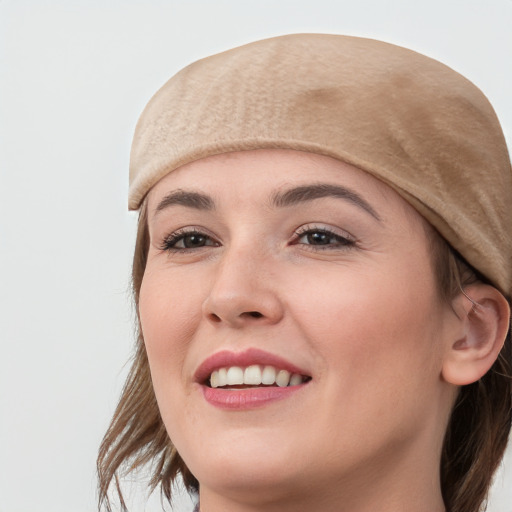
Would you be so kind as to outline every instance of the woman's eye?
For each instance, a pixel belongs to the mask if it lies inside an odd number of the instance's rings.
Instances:
[[[203,233],[196,231],[192,231],[190,232],[179,232],[169,235],[164,241],[162,249],[168,251],[175,251],[200,248],[208,246],[218,246],[218,243],[214,241],[211,237]]]
[[[343,236],[325,229],[309,229],[297,234],[298,238],[296,243],[314,246],[333,246],[338,247],[343,246],[345,247],[355,245],[355,241],[347,236]]]

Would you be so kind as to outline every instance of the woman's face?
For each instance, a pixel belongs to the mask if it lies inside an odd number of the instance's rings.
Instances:
[[[360,496],[370,476],[376,482],[389,477],[411,489],[407,482],[419,478],[423,465],[436,474],[441,442],[453,393],[441,377],[441,367],[454,313],[438,299],[426,234],[421,217],[389,187],[356,168],[328,157],[286,150],[258,150],[214,156],[185,165],[162,179],[150,192],[147,205],[151,243],[140,295],[140,319],[158,403],[167,431],[188,467],[200,482],[202,497],[216,494],[255,501],[281,498],[360,485]]]

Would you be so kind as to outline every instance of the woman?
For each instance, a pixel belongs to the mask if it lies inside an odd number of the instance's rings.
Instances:
[[[512,198],[512,177],[506,145],[496,116],[481,91],[451,69],[415,52],[377,41],[342,36],[301,34],[260,41],[194,63],[173,77],[151,100],[138,123],[131,158],[130,209],[141,209],[132,280],[140,330],[133,368],[99,455],[100,502],[106,501],[108,487],[120,469],[152,464],[152,483],[170,499],[172,481],[181,473],[188,488],[199,492],[200,511],[352,511],[476,512],[484,501],[510,432],[511,390],[510,292],[512,288],[512,224],[508,208]]]

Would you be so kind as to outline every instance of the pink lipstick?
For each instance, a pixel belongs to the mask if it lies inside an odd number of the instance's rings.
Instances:
[[[283,399],[303,389],[311,379],[307,372],[279,356],[257,349],[249,349],[239,353],[224,351],[219,352],[206,359],[198,368],[194,376],[196,381],[200,386],[206,400],[214,406],[225,409],[248,409],[260,407],[274,401]]]

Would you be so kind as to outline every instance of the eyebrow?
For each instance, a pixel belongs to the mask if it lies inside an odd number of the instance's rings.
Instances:
[[[357,193],[347,188],[337,185],[322,183],[315,183],[317,184],[299,186],[287,190],[274,193],[270,199],[270,205],[279,208],[283,208],[322,198],[331,197],[342,199],[354,204],[368,213],[377,220],[380,221],[380,217],[373,207]],[[210,211],[215,209],[215,203],[211,197],[203,193],[179,189],[168,194],[160,201],[155,210],[155,214],[171,206],[178,205],[205,211]]]
[[[364,210],[377,220],[380,221],[380,217],[373,207],[357,193],[347,188],[337,185],[322,183],[295,187],[285,191],[275,193],[271,198],[271,204],[277,207],[286,207],[322,198],[330,197],[339,198],[348,201]]]
[[[155,213],[159,212],[170,206],[179,205],[200,210],[204,210],[209,211],[215,209],[214,201],[207,195],[197,192],[178,189],[175,191],[168,194],[161,200],[156,208]]]

